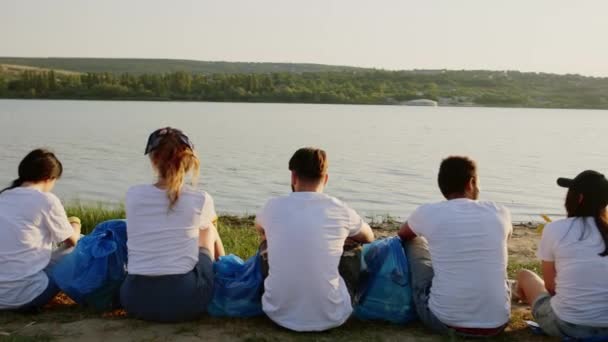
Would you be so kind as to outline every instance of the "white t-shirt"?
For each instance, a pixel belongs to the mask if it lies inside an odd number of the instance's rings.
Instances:
[[[73,235],[74,231],[68,220],[66,213],[59,199],[53,194],[26,187],[19,187],[0,193],[0,309],[6,309],[17,308],[32,301],[46,289],[49,279],[43,271],[48,265],[51,259],[52,247],[53,243],[61,243]]]
[[[595,222],[591,216],[586,218],[569,218],[556,221],[549,224],[544,228],[537,255],[543,261],[555,262],[556,272],[556,294],[551,299],[551,306],[558,317],[564,321],[575,324],[596,327],[608,327],[608,258],[597,255],[604,251],[605,246]]]
[[[476,201],[467,199],[454,199],[433,204],[422,205],[408,218],[408,225],[416,234],[427,239],[429,246],[434,272],[429,301],[429,308],[440,321],[449,326],[465,328],[497,328],[509,321],[510,311],[510,299],[508,290],[506,269],[508,259],[507,240],[513,230],[509,211],[504,207],[491,202]]]
[[[322,193],[312,192],[294,192],[288,195],[269,200],[256,217],[256,222],[264,228],[268,244],[269,274],[265,281],[265,290],[262,300],[264,312],[279,325],[295,331],[322,331],[342,325],[349,317],[352,311],[351,300],[344,281],[339,273],[338,268],[346,238],[358,234],[366,224],[356,212],[338,200]]]
[[[198,249],[199,229],[207,229],[217,217],[214,206],[213,200],[210,195],[187,186],[183,187],[178,200],[173,208],[169,210],[169,200],[165,191],[150,184],[133,186],[128,191],[126,195],[126,204],[128,260],[128,270],[129,274],[153,276],[177,274],[184,274],[191,271],[198,262],[199,248]]]

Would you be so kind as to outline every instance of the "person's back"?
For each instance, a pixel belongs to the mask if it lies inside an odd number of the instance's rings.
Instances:
[[[297,151],[289,162],[292,173],[292,194],[269,200],[256,216],[256,226],[266,240],[269,272],[264,284],[265,290],[262,300],[264,312],[276,323],[286,328],[297,331],[320,331],[336,327],[344,323],[349,317],[352,311],[351,300],[347,286],[339,271],[346,239],[350,238],[359,242],[369,242],[373,240],[373,233],[369,227],[356,212],[338,200],[322,193],[327,180],[327,165],[325,152],[319,149],[305,148]]]
[[[407,221],[417,235],[424,236],[428,241],[434,274],[429,301],[429,307],[442,322],[450,326],[457,327],[494,328],[502,325],[508,320],[510,311],[506,273],[507,259],[507,239],[511,230],[509,214],[506,209],[491,202],[483,202],[462,198],[421,206]]]
[[[524,302],[530,305],[533,318],[547,335],[561,338],[605,340],[608,336],[608,255],[608,179],[602,174],[593,170],[585,170],[573,178],[558,178],[557,185],[568,189],[564,205],[568,217],[545,225],[538,248],[537,255],[541,262],[542,278],[530,270],[521,270],[517,277],[517,296]]]
[[[608,273],[608,257],[599,256],[606,248],[599,230],[593,217],[572,217],[547,224],[544,230],[538,253],[542,260],[553,260],[556,266],[555,295],[551,300],[551,306],[560,319],[571,323],[596,327],[608,327]]]
[[[120,289],[120,302],[129,315],[139,319],[168,322],[182,321],[195,319],[205,312],[213,292],[213,261],[223,254],[223,247],[213,222],[216,217],[213,200],[207,193],[198,191],[183,182],[189,173],[195,181],[199,171],[199,162],[190,139],[180,130],[167,127],[156,130],[149,136],[145,152],[158,176],[157,183],[133,186],[129,189],[126,196],[126,208],[128,257],[127,276]]]
[[[215,217],[213,199],[205,192],[198,191],[186,185],[181,189],[180,198],[172,209],[168,210],[170,204],[165,191],[151,184],[144,184],[131,187],[128,191],[126,197],[126,213],[127,211],[129,261],[128,270],[130,274],[148,275],[153,276],[157,275],[180,274],[188,272],[196,265],[199,247],[197,238],[199,227],[207,227]]]
[[[508,209],[490,202],[477,201],[479,192],[475,162],[465,157],[449,157],[442,161],[438,176],[439,189],[447,200],[438,203],[422,205],[412,213],[398,234],[405,242],[406,251],[412,272],[412,284],[416,309],[421,320],[436,332],[447,334],[451,329],[462,335],[485,336],[497,335],[504,329],[510,317],[510,298],[506,270],[508,258],[507,241],[513,229]]]
[[[263,307],[267,315],[285,327],[295,330],[323,330],[342,324],[352,312],[352,308],[347,288],[338,271],[338,267],[346,238],[357,233],[362,224],[357,217],[353,217],[354,212],[339,201],[322,193],[310,192],[295,192],[290,195],[270,200],[257,220],[264,228],[268,242],[268,258],[270,271],[265,283],[265,292],[263,298]]]
[[[13,182],[12,186],[0,192],[0,266],[0,309],[33,310],[45,306],[60,290],[50,275],[53,264],[70,252],[69,248],[78,241],[80,225],[70,223],[63,206],[58,198],[50,192],[63,171],[62,165],[52,152],[42,149],[37,149],[30,152],[19,164],[19,178]],[[62,243],[64,248],[54,248]]]

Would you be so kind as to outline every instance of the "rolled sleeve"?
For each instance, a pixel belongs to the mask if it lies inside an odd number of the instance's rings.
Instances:
[[[201,213],[201,220],[200,229],[203,230],[209,228],[218,217],[216,212],[213,198],[209,194],[205,193],[205,196]]]
[[[426,232],[424,231],[424,227],[426,226],[425,222],[427,222],[427,213],[426,206],[420,206],[409,216],[407,220],[407,224],[414,234],[421,236],[425,236]]]
[[[347,207],[348,217],[348,223],[349,237],[352,237],[359,234],[361,231],[367,224],[356,211],[351,208]]]
[[[51,197],[49,210],[43,216],[44,224],[48,230],[54,243],[60,243],[66,240],[74,234],[74,230],[69,221],[65,210],[59,199],[56,196]]]
[[[555,261],[554,244],[553,231],[550,224],[545,227],[545,228],[538,246],[537,254],[537,258],[542,261],[546,261],[551,262]]]

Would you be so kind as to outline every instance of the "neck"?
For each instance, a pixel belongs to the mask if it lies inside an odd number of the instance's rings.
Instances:
[[[446,196],[446,198],[447,200],[462,199],[462,198],[471,199],[467,194],[461,193],[456,193]]]
[[[21,186],[22,187],[32,188],[43,192],[45,191],[45,188],[44,183],[40,182],[23,182]]]
[[[294,188],[294,192],[315,192],[322,193],[324,189],[324,186],[321,184],[310,185],[306,184],[308,185],[298,185],[298,186]]]

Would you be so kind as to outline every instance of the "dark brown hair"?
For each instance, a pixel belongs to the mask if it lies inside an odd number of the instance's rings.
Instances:
[[[53,179],[57,179],[61,177],[63,170],[62,164],[51,151],[44,149],[35,149],[27,154],[18,166],[18,178],[14,180],[10,186],[0,191],[0,193],[20,186],[26,182],[39,182]]]
[[[452,194],[464,194],[467,185],[471,178],[476,177],[476,163],[468,157],[458,156],[450,156],[442,161],[438,175],[438,184],[442,193],[446,198]]]
[[[324,150],[310,147],[306,147],[297,150],[291,158],[289,162],[289,170],[294,172],[298,178],[308,181],[319,181],[327,174],[328,164],[326,153]]]
[[[574,217],[578,218],[593,217],[594,219],[605,246],[604,251],[598,255],[603,257],[608,255],[608,217],[606,207],[608,204],[608,199],[605,194],[596,191],[590,192],[580,193],[574,190],[570,189],[566,195],[565,206],[568,217]],[[587,227],[585,220],[585,228],[581,234],[581,240],[585,235],[585,231]],[[582,195],[582,202],[579,203],[579,196]]]

